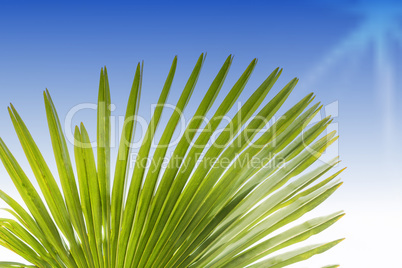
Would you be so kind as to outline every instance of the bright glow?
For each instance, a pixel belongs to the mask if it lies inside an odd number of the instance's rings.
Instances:
[[[329,70],[333,64],[338,62],[344,57],[355,57],[370,48],[374,51],[376,85],[377,91],[377,96],[380,103],[382,118],[382,125],[384,141],[385,155],[389,155],[389,153],[392,149],[392,143],[395,139],[394,134],[395,132],[394,127],[395,123],[394,114],[395,81],[394,68],[394,63],[390,46],[394,42],[402,45],[402,28],[399,27],[402,14],[402,2],[386,0],[384,1],[372,0],[370,1],[359,1],[340,7],[344,10],[361,18],[361,22],[358,27],[330,51],[324,59],[313,71],[309,78],[311,83]]]

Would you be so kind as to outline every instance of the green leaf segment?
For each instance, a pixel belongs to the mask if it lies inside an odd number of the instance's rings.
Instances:
[[[48,90],[44,92],[47,121],[58,174],[54,176],[24,122],[12,104],[8,109],[12,122],[35,178],[29,178],[1,138],[0,141],[0,158],[25,204],[20,204],[1,190],[0,197],[8,206],[5,210],[10,213],[11,218],[0,218],[0,244],[24,258],[30,265],[1,261],[0,267],[86,268],[141,267],[169,268],[174,267],[283,267],[309,258],[336,246],[341,240],[309,246],[296,245],[328,228],[345,214],[339,212],[305,221],[301,217],[322,203],[342,185],[337,176],[344,170],[330,172],[340,161],[336,158],[326,163],[319,161],[322,154],[338,138],[334,132],[326,133],[327,127],[333,120],[329,117],[311,123],[323,106],[314,102],[314,95],[310,93],[282,114],[277,114],[299,81],[294,78],[265,103],[266,98],[283,70],[276,68],[249,97],[229,121],[227,116],[243,91],[257,63],[255,58],[226,93],[221,103],[216,103],[234,57],[227,58],[206,91],[168,158],[168,151],[190,98],[196,86],[206,56],[202,53],[194,67],[169,119],[163,129],[158,128],[173,81],[178,60],[175,56],[147,129],[143,129],[142,143],[136,155],[134,167],[130,166],[133,140],[135,135],[142,84],[143,64],[138,63],[128,100],[124,122],[115,163],[111,158],[111,100],[107,70],[103,67],[100,75],[97,116],[97,146],[93,148],[87,131],[82,123],[74,130],[74,152],[69,152],[60,120]],[[163,133],[156,147],[152,148],[158,129]],[[217,107],[208,120],[205,119],[213,104]],[[31,181],[35,179],[39,187],[35,188]],[[162,165],[167,157],[168,165]]]

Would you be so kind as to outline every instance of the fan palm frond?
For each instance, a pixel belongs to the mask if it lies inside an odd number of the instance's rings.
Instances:
[[[53,175],[45,159],[16,109],[11,104],[8,110],[14,127],[40,189],[36,189],[4,142],[0,138],[0,158],[25,203],[26,209],[1,190],[0,197],[10,207],[6,209],[13,218],[0,218],[0,244],[24,258],[31,266],[9,262],[0,262],[0,267],[57,267],[80,268],[93,267],[281,267],[310,258],[335,246],[340,240],[288,250],[290,246],[296,245],[328,228],[343,216],[343,211],[301,222],[297,221],[324,201],[342,184],[337,177],[343,171],[331,172],[338,163],[338,158],[324,163],[317,160],[337,138],[335,132],[325,133],[332,120],[329,116],[311,124],[323,105],[313,103],[314,95],[310,93],[275,120],[273,120],[297,84],[298,79],[293,79],[264,105],[261,105],[283,70],[276,68],[247,100],[229,122],[222,128],[224,118],[238,100],[258,61],[253,60],[227,94],[205,126],[205,118],[221,89],[233,58],[228,56],[183,132],[169,159],[167,153],[182,116],[195,87],[205,58],[203,53],[199,58],[164,129],[155,151],[151,150],[176,70],[177,57],[173,62],[135,160],[134,168],[130,170],[131,145],[135,134],[141,90],[143,67],[138,63],[129,98],[113,176],[111,172],[111,101],[107,70],[103,68],[100,75],[97,116],[97,147],[92,148],[88,133],[83,124],[75,128],[73,162],[55,107],[48,91],[44,92],[46,114],[58,175]],[[163,165],[165,158],[169,160],[167,166]]]

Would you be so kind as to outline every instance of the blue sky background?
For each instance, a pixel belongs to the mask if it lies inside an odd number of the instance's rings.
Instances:
[[[332,251],[294,267],[318,267],[325,264],[338,263],[345,267],[400,267],[399,255],[402,249],[399,242],[402,238],[402,165],[400,133],[402,129],[401,80],[402,5],[395,1],[230,1],[112,2],[10,1],[0,0],[0,135],[23,164],[27,165],[5,108],[12,102],[20,113],[55,171],[43,106],[42,91],[48,87],[62,119],[77,103],[96,102],[99,71],[104,64],[108,67],[113,102],[116,106],[115,115],[123,115],[137,62],[144,60],[144,77],[140,113],[149,117],[149,105],[156,101],[174,56],[178,54],[178,67],[169,102],[175,103],[200,52],[207,52],[206,62],[187,111],[191,115],[210,82],[228,55],[234,54],[234,60],[227,80],[217,101],[222,100],[224,95],[253,58],[257,57],[259,61],[251,79],[240,99],[244,101],[272,70],[278,66],[285,69],[274,90],[276,92],[293,77],[299,77],[300,81],[288,103],[288,107],[310,92],[315,92],[318,100],[329,106],[341,138],[336,149],[348,170],[343,174],[344,186],[316,214],[343,209],[348,213],[339,224],[319,237],[321,241],[342,236],[348,239]],[[16,197],[17,193],[3,167],[0,167],[0,187]],[[95,130],[95,112],[85,111],[74,122],[84,121],[93,134]],[[6,251],[0,248],[0,260],[14,258]]]

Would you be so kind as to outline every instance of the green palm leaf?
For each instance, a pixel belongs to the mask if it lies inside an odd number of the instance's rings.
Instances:
[[[24,258],[30,265],[3,261],[0,267],[174,267],[281,267],[310,258],[337,245],[341,240],[310,246],[305,246],[283,253],[278,252],[302,242],[328,228],[344,215],[341,211],[295,224],[304,215],[318,206],[336,191],[342,183],[337,178],[342,171],[330,172],[340,161],[336,158],[326,163],[319,163],[320,157],[337,138],[334,132],[324,133],[332,120],[329,116],[311,124],[314,117],[320,112],[322,105],[313,102],[315,97],[310,93],[274,120],[299,80],[293,79],[264,105],[260,107],[283,71],[276,68],[243,104],[235,116],[223,126],[224,118],[239,98],[257,63],[254,59],[232,87],[209,120],[204,120],[221,90],[233,59],[230,55],[223,64],[184,130],[165,167],[163,163],[182,115],[193,93],[206,55],[201,54],[164,129],[158,145],[152,150],[152,145],[175,75],[178,58],[174,59],[135,161],[134,169],[130,171],[131,145],[135,134],[142,83],[143,64],[138,63],[128,102],[114,171],[111,175],[111,101],[107,70],[103,68],[100,75],[97,120],[97,148],[93,151],[88,132],[82,123],[74,129],[74,163],[71,157],[55,107],[48,91],[44,95],[47,120],[58,172],[57,177],[52,173],[42,154],[14,106],[9,107],[10,117],[39,187],[35,188],[4,142],[0,138],[0,158],[26,206],[27,210],[0,189],[0,197],[10,207],[5,209],[13,218],[0,218],[0,244]]]

